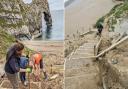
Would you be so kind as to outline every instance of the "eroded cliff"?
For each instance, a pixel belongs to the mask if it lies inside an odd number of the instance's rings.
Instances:
[[[51,16],[49,8],[48,1],[46,0],[40,1],[42,0],[33,0],[32,3],[28,4],[26,4],[21,0],[1,0],[0,5],[0,25],[2,29],[3,29],[10,34],[16,37],[17,38],[21,38],[26,37],[27,39],[31,39],[32,36],[36,34],[40,33],[42,26],[42,16],[43,12],[46,12],[48,15],[49,16],[47,21],[46,22],[50,24],[52,24]]]

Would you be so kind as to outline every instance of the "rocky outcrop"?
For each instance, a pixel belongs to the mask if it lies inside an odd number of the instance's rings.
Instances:
[[[3,29],[7,31],[5,32],[9,32],[7,33],[17,36],[15,35],[22,34],[29,34],[29,30],[27,26],[23,20],[23,16],[22,15],[21,10],[17,1],[15,0],[9,1],[11,0],[1,0],[0,5],[0,25],[2,28]]]
[[[38,34],[39,33],[41,28],[42,28],[42,16],[43,12],[47,12],[49,15],[49,19],[50,19],[48,23],[50,23],[51,25],[52,22],[50,13],[47,0],[42,0],[44,1],[38,0],[33,0],[32,3],[28,4],[26,4],[21,0],[1,0],[0,5],[0,27],[10,34],[15,36],[16,37],[21,38],[19,37],[24,37],[24,36],[30,39],[34,34]]]
[[[47,13],[49,17],[48,16],[48,20],[46,20],[46,23],[48,23],[47,26],[52,24],[52,21],[50,12],[48,2],[47,0],[42,0],[44,1],[40,0],[33,0],[32,3],[28,4],[25,4],[21,1],[20,7],[23,7],[23,10],[24,18],[28,20],[25,22],[28,22],[29,28],[30,33],[33,35],[38,34],[36,33],[40,33],[42,26],[42,16],[43,12],[46,12]]]

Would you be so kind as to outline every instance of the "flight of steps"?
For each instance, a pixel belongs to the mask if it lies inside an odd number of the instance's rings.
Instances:
[[[85,43],[81,46],[74,52],[71,55],[69,59],[66,59],[65,66],[65,89],[99,89],[98,85],[98,81],[99,79],[98,74],[99,72],[98,67],[93,61],[93,59],[89,58],[87,59],[86,57],[94,56],[94,45],[96,45],[97,41],[95,40],[91,40],[86,43]]]

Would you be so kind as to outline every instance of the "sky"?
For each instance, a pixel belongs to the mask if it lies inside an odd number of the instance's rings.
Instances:
[[[60,10],[64,9],[64,0],[48,0],[49,4],[51,10]]]
[[[48,0],[50,8],[50,10],[60,10],[64,9],[64,1],[68,1],[66,0]],[[26,3],[31,3],[33,1],[31,0],[22,0]]]
[[[22,0],[26,3],[31,3],[33,1],[31,0]]]
[[[64,0],[64,2],[68,1],[69,0]]]

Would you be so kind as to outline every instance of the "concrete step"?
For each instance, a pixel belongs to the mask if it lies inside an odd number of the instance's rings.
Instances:
[[[92,59],[72,59],[68,60],[68,58],[65,63],[65,68],[67,69],[74,68],[85,67],[89,65],[93,65]]]
[[[98,80],[97,73],[93,73],[95,74],[88,74],[82,75],[75,77],[77,76],[73,77],[66,77],[65,80],[65,89],[99,89],[97,83],[98,85]]]
[[[83,75],[95,73],[98,73],[99,70],[98,69],[95,65],[94,66],[82,67],[74,68],[70,69],[66,69],[65,72],[65,77],[70,77]]]
[[[90,49],[94,48],[94,44],[93,46],[88,45],[86,46],[80,46],[79,49]]]
[[[92,46],[96,44],[95,42],[93,43],[84,43],[83,46],[87,46],[88,45]]]
[[[92,40],[91,41],[87,41],[90,43],[86,43],[79,47],[75,52],[70,58],[66,60],[65,65],[65,89],[99,89],[98,84],[97,86],[98,82],[98,75],[99,71],[97,66],[96,65],[95,63],[94,65],[93,59],[88,58],[86,57],[94,56],[94,46],[96,43],[96,41]]]
[[[76,50],[76,53],[93,53],[94,55],[94,49],[80,49]]]
[[[94,56],[94,54],[86,53],[77,53],[73,54],[71,58],[76,58],[85,57]]]

